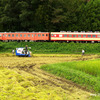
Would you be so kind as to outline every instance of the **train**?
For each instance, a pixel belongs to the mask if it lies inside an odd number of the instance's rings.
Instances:
[[[75,31],[73,32],[69,31],[65,32],[67,31],[62,31],[60,32],[0,32],[0,41],[6,41],[4,42],[15,41],[27,41],[25,42],[30,41],[30,42],[39,41],[59,41],[72,42],[70,41],[77,42],[92,42],[92,43],[96,42],[100,42],[100,33],[99,31],[91,32],[92,31],[87,32],[83,31],[79,32]]]

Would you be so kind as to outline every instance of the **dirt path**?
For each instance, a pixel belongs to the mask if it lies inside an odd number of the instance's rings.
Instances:
[[[49,89],[50,88],[51,88],[58,91],[58,96],[61,92],[62,93],[64,94],[66,98],[64,100],[88,100],[90,96],[91,93],[85,90],[85,88],[83,88],[76,84],[68,80],[58,77],[57,77],[42,70],[40,68],[41,65],[46,64],[57,63],[62,62],[75,61],[91,59],[99,58],[98,55],[88,55],[83,57],[79,56],[70,55],[70,56],[68,55],[64,55],[66,56],[36,56],[29,58],[10,57],[0,57],[0,64],[1,64],[5,67],[12,68],[14,69],[15,68],[19,69],[21,72],[21,70],[31,74],[37,78],[38,82],[34,82],[36,86],[37,85],[41,85],[41,87]],[[4,64],[7,63],[7,65]],[[44,99],[47,100],[49,99]],[[60,99],[62,100],[64,99]],[[1,60],[2,59],[4,60]]]

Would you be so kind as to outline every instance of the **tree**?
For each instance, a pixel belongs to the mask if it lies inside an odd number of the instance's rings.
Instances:
[[[80,29],[86,31],[100,31],[100,6],[99,6],[100,4],[100,0],[95,0],[97,1],[92,0],[91,1],[87,3],[83,9],[80,10],[82,11],[80,15],[80,19],[78,20],[80,20],[79,25]]]

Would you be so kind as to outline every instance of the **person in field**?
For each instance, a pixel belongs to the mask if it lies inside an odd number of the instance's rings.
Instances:
[[[83,54],[84,56],[85,50],[82,49],[82,56]]]
[[[12,53],[13,55],[15,51],[15,50],[13,48]]]
[[[25,54],[27,54],[28,50],[28,46],[26,44],[25,49]]]

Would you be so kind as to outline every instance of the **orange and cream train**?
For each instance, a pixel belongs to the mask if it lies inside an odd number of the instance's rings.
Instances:
[[[77,42],[77,41],[81,42],[79,41],[85,42],[89,41],[90,42],[100,42],[100,32],[96,31],[97,32],[87,32],[81,31],[83,32],[78,32],[74,31],[76,32],[66,31],[68,32],[0,32],[0,41],[64,41],[68,42],[72,41]]]

